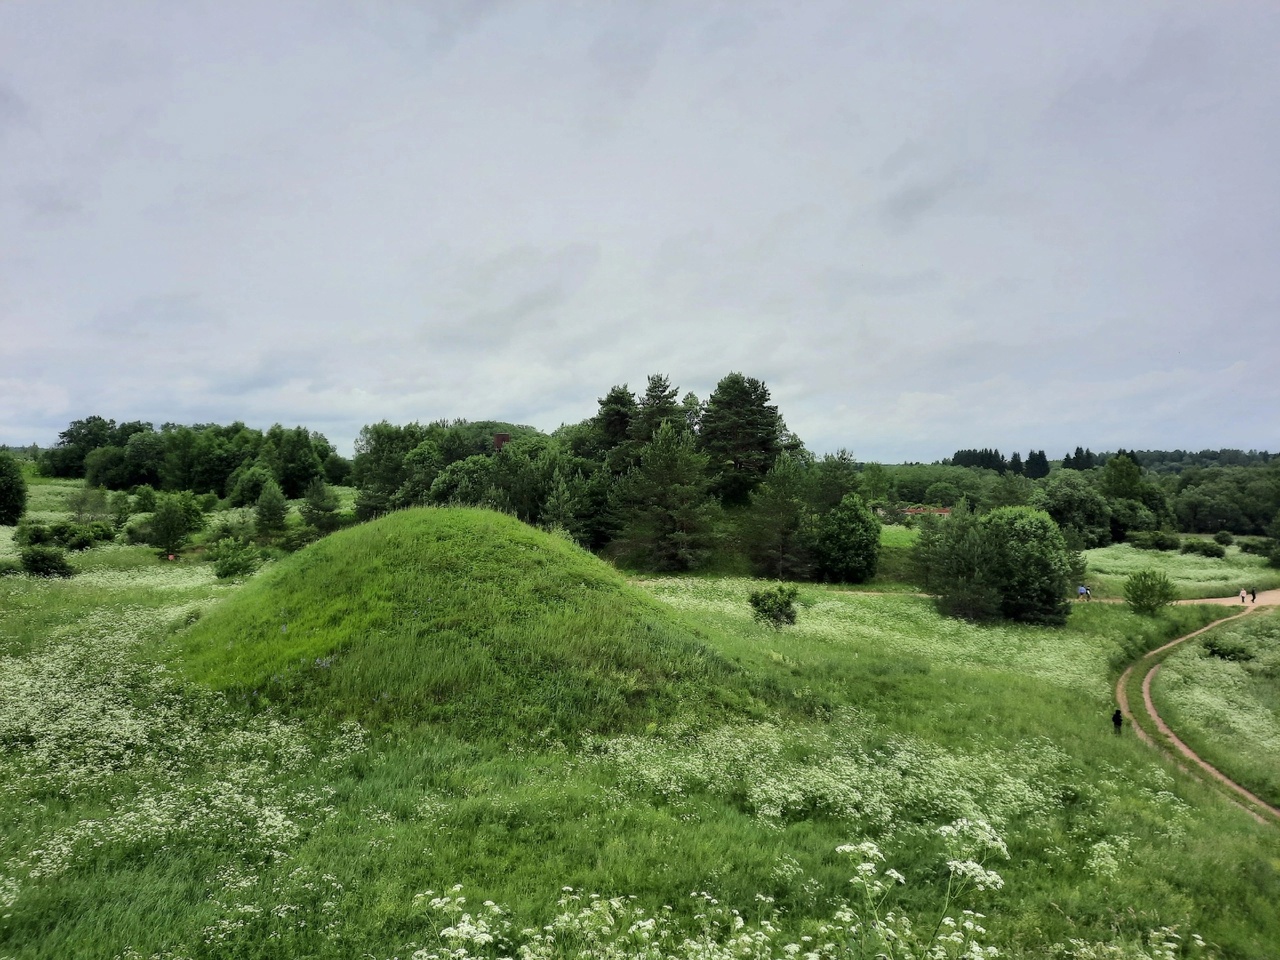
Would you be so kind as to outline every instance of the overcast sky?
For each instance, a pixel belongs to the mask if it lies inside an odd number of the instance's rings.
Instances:
[[[1073,448],[1280,447],[1280,3],[1258,2],[720,2],[131,2],[11,0],[0,4],[0,444],[51,443],[72,418],[303,425],[323,432],[346,453],[362,424],[456,417],[524,422],[546,430],[591,416],[608,387],[659,372],[703,398],[732,370],[765,380],[790,427],[817,453],[847,447],[861,460],[938,460],[960,447],[1044,448],[1052,459]]]

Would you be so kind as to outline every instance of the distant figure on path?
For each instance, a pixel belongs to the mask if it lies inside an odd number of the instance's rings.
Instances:
[[[1086,592],[1086,587],[1082,584],[1078,586],[1077,595],[1077,600],[1080,601],[1084,599]]]
[[[1086,586],[1085,588],[1085,601],[1091,601],[1091,589]]]
[[[1256,604],[1256,597],[1257,593],[1256,588],[1250,588],[1250,594],[1252,602]]]
[[[1120,735],[1122,731],[1123,717],[1121,710],[1117,707],[1112,716],[1112,721],[1116,735]]]
[[[1242,588],[1239,595],[1240,597],[1240,601],[1243,605],[1246,601],[1246,589]]]

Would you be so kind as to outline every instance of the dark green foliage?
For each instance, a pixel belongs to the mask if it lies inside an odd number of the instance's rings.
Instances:
[[[997,617],[1000,611],[1000,593],[994,581],[995,553],[980,524],[979,518],[969,507],[967,501],[962,500],[946,520],[930,518],[923,524],[914,553],[915,564],[927,588],[937,592],[940,609],[949,615],[976,621],[988,620]]]
[[[732,372],[721,380],[709,398],[702,415],[698,437],[699,449],[708,456],[709,469],[713,477],[712,490],[727,505],[745,505],[752,491],[762,481],[783,448],[787,438],[786,427],[776,405],[769,404],[769,391],[761,381]]]
[[[915,562],[929,588],[937,591],[943,612],[973,620],[996,618],[1054,626],[1065,623],[1069,610],[1067,592],[1071,577],[1077,573],[1079,559],[1069,549],[1060,529],[1045,512],[1026,507],[1002,507],[978,518],[963,501],[947,520],[923,523],[915,551]]]
[[[397,494],[406,481],[405,457],[427,438],[425,429],[416,423],[403,426],[395,426],[384,420],[376,424],[364,426],[355,442],[355,457],[353,461],[352,481],[357,488],[356,511],[357,519],[368,520],[394,508]]]
[[[118,531],[124,527],[132,513],[131,499],[128,493],[124,491],[113,491],[108,500],[108,510],[113,524]]]
[[[176,494],[161,494],[157,499],[156,507],[150,519],[147,533],[148,541],[153,546],[157,547],[162,554],[176,554],[182,548],[193,529],[190,510],[182,497]]]
[[[145,484],[138,487],[134,492],[134,511],[140,513],[149,513],[155,510],[157,501],[157,495],[155,489]]]
[[[420,506],[430,502],[430,494],[432,485],[444,466],[444,461],[438,445],[434,440],[425,439],[405,456],[403,463],[404,479],[392,500],[392,505],[397,507]]]
[[[468,505],[473,506],[490,503],[493,499],[494,475],[494,461],[492,457],[481,455],[474,455],[449,464],[436,477],[430,488],[430,501],[437,504]]]
[[[288,510],[286,499],[279,485],[270,479],[263,487],[256,504],[255,521],[258,533],[262,536],[267,537],[280,533],[284,529]]]
[[[958,450],[952,457],[950,462],[953,466],[962,467],[974,467],[993,470],[1002,475],[1009,466],[998,449],[985,448],[980,450],[976,449]]]
[[[252,545],[243,541],[228,537],[217,541],[209,548],[206,557],[213,562],[215,575],[218,579],[233,579],[251,575],[257,568],[260,562],[260,555]]]
[[[1177,591],[1167,575],[1160,571],[1144,570],[1131,575],[1127,578],[1124,589],[1126,602],[1135,613],[1152,616],[1165,606],[1171,605],[1177,597]]]
[[[1069,454],[1063,457],[1062,464],[1064,469],[1080,471],[1092,470],[1097,464],[1096,455],[1091,451],[1077,446],[1073,455]]]
[[[23,572],[23,567],[21,561],[7,558],[2,558],[0,561],[0,578],[11,576]]]
[[[59,436],[58,443],[42,455],[40,462],[41,471],[48,476],[69,478],[84,477],[85,459],[93,450],[112,444],[116,423],[95,415],[82,420],[73,421]]]
[[[797,618],[795,603],[799,594],[798,588],[793,585],[780,584],[774,587],[753,591],[749,594],[749,602],[753,610],[754,619],[779,631],[786,625],[795,625]]]
[[[1202,642],[1202,648],[1205,655],[1233,662],[1249,662],[1255,660],[1255,651],[1245,638],[1214,632],[1207,635]]]
[[[286,499],[296,499],[302,497],[310,483],[322,475],[322,462],[316,451],[310,432],[304,427],[300,426],[287,430],[276,424],[266,433],[266,441],[275,445],[279,465],[276,477]]]
[[[663,423],[671,422],[682,428],[687,428],[686,410],[676,401],[679,389],[672,386],[666,376],[658,374],[648,376],[646,392],[639,402],[628,430],[629,438],[639,443],[649,443]]]
[[[1225,530],[1221,530],[1213,535],[1214,542],[1225,547],[1235,543],[1235,538],[1231,533]]]
[[[823,579],[834,582],[861,583],[871,579],[875,575],[878,561],[880,534],[880,523],[859,495],[851,492],[843,498],[840,504],[819,520],[813,546],[816,573]]]
[[[16,525],[26,509],[27,497],[27,485],[20,466],[14,457],[6,451],[0,451],[0,525]]]
[[[1110,509],[1106,501],[1087,479],[1074,472],[1060,472],[1048,478],[1037,490],[1030,504],[1048,513],[1064,532],[1073,531],[1083,548],[1106,546],[1111,540]]]
[[[1007,466],[1008,473],[1019,475],[1023,475],[1024,471],[1024,464],[1019,452],[1015,451],[1010,455]]]
[[[237,507],[254,505],[268,482],[275,482],[271,469],[264,463],[255,461],[242,464],[229,478],[228,502],[230,506]]]
[[[692,435],[668,422],[661,426],[651,442],[642,449],[638,465],[619,481],[614,498],[623,528],[615,547],[626,561],[659,571],[680,571],[692,569],[709,550],[712,541],[714,508],[709,492],[706,456],[696,450]]]
[[[1048,476],[1050,471],[1050,466],[1044,451],[1029,451],[1023,473],[1029,479],[1038,479]]]
[[[14,542],[20,546],[37,545],[50,545],[76,551],[88,549],[96,543],[114,539],[115,530],[112,524],[100,521],[82,524],[67,520],[60,520],[47,525],[41,524],[24,524],[19,526],[14,534]]]
[[[1073,558],[1058,526],[1047,513],[1027,507],[1003,507],[981,517],[982,531],[994,555],[991,581],[1000,594],[1000,611],[1004,619],[1030,623],[1058,626],[1065,622],[1069,612],[1068,591],[1073,572]]]
[[[1180,537],[1166,531],[1155,530],[1135,532],[1129,535],[1126,542],[1138,549],[1168,551],[1178,550],[1181,546],[1182,541]]]
[[[324,479],[329,483],[336,486],[344,486],[349,482],[352,472],[352,465],[350,461],[335,452],[330,452],[325,458],[322,465]]]
[[[860,492],[861,480],[857,463],[850,451],[841,448],[834,454],[827,454],[812,464],[806,472],[809,486],[808,495],[809,506],[816,512],[823,513],[835,507],[847,493]]]
[[[603,454],[626,443],[630,436],[632,423],[638,412],[638,406],[634,395],[625,384],[612,387],[605,397],[599,399],[599,410],[591,422],[594,441],[598,452]]]
[[[1214,559],[1223,559],[1227,553],[1222,545],[1209,540],[1204,540],[1192,537],[1182,541],[1180,552],[1186,554],[1196,554]]]
[[[322,533],[327,533],[337,529],[341,522],[338,512],[339,504],[338,497],[320,477],[312,480],[306,491],[304,500],[300,507],[300,512],[304,523]]]
[[[20,560],[23,570],[30,575],[51,578],[68,578],[74,575],[75,570],[64,552],[60,547],[42,544],[35,544],[23,548],[20,552]]]
[[[810,543],[813,531],[811,515],[805,503],[805,476],[803,468],[792,456],[781,454],[763,482],[751,496],[750,509],[741,515],[741,538],[754,573],[759,576],[781,579],[802,579],[808,576],[811,568]]]

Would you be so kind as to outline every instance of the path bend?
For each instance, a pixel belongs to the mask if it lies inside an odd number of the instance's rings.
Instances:
[[[1126,668],[1117,683],[1116,698],[1123,715],[1142,741],[1164,752],[1177,760],[1181,757],[1192,762],[1212,782],[1233,792],[1239,800],[1232,799],[1260,822],[1268,822],[1258,811],[1265,812],[1273,822],[1280,823],[1280,810],[1241,786],[1195,753],[1173,732],[1156,710],[1151,694],[1151,684],[1161,665],[1156,659],[1166,651],[1226,622],[1245,616],[1259,608],[1280,603],[1280,589],[1257,594],[1260,603],[1245,603],[1242,612],[1215,622],[1177,638],[1147,653]],[[1128,701],[1127,684],[1136,667],[1142,669],[1143,710],[1172,749],[1153,740],[1137,721]],[[1227,605],[1240,602],[1237,597],[1202,600],[1180,601],[1186,603],[1210,603]]]

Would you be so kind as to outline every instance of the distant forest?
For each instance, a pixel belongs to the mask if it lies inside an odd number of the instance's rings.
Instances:
[[[1160,532],[1280,536],[1280,456],[1235,450],[1094,452],[1080,447],[1051,462],[1043,449],[1005,456],[997,449],[965,449],[938,463],[889,465],[859,462],[847,450],[815,457],[788,428],[763,381],[730,372],[705,400],[679,390],[662,374],[650,375],[642,393],[620,384],[605,392],[593,417],[546,434],[532,427],[494,421],[381,422],[363,427],[349,461],[323,436],[302,426],[259,430],[244,425],[119,423],[97,416],[71,422],[52,448],[9,448],[47,476],[84,478],[89,486],[116,491],[190,491],[229,506],[254,506],[269,484],[293,500],[326,485],[354,486],[356,522],[404,507],[432,504],[487,505],[568,535],[591,550],[652,570],[719,569],[790,578],[860,579],[875,571],[840,567],[849,540],[879,521],[911,523],[920,512],[943,511],[964,502],[978,512],[1022,504],[1047,511],[1076,549],[1147,539]]]

